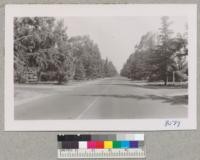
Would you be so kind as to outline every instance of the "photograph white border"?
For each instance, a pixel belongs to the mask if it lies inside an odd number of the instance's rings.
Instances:
[[[8,131],[77,131],[142,131],[165,130],[174,130],[197,129],[197,54],[197,4],[108,4],[51,4],[47,5],[35,4],[33,5],[25,4],[23,5],[6,5],[5,10],[5,83],[4,91],[5,95],[4,103],[5,119],[5,130]],[[31,16],[63,17],[72,16],[86,17],[105,16],[187,16],[188,20],[188,49],[191,54],[188,55],[189,78],[188,93],[189,97],[188,106],[188,118],[182,119],[177,118],[169,119],[131,119],[95,120],[14,120],[14,82],[13,77],[14,73],[13,68],[13,17],[29,17]],[[176,122],[180,122],[180,126],[174,125],[165,126],[167,121]]]

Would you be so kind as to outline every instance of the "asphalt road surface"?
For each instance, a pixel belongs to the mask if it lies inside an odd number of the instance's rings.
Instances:
[[[108,78],[97,80],[93,82],[84,83],[76,86],[69,89],[65,86],[66,89],[58,90],[53,89],[49,90],[49,96],[42,97],[38,99],[34,99],[26,102],[22,104],[15,106],[15,120],[28,120],[73,119],[124,119],[147,118],[182,118],[187,117],[187,102],[186,97],[187,89],[181,89],[167,88],[151,86],[144,86],[137,82],[133,82],[125,78],[119,77],[115,77],[113,78]],[[30,87],[25,88],[29,90],[35,89],[34,90],[39,91],[41,87],[34,88],[34,85]]]

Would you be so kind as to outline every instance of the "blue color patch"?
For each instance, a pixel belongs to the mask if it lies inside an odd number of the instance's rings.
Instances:
[[[130,142],[128,141],[121,141],[121,148],[130,148]]]

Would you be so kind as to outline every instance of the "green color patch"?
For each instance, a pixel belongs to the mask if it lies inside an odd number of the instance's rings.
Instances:
[[[113,141],[113,148],[120,148],[121,146],[121,145],[120,141]]]

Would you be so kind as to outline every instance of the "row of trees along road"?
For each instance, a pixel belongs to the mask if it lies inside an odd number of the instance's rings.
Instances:
[[[188,77],[188,68],[187,57],[188,53],[187,44],[187,25],[185,26],[186,30],[184,34],[178,34],[174,37],[171,36],[173,32],[170,28],[170,24],[173,22],[170,22],[169,17],[161,17],[161,28],[159,28],[160,32],[155,33],[149,32],[141,37],[140,43],[137,46],[136,44],[134,53],[130,55],[123,67],[120,74],[133,80],[138,80],[159,81],[163,81],[166,86],[169,81],[187,81]]]
[[[108,77],[115,76],[117,72],[112,62],[107,59],[102,59],[98,46],[88,36],[84,36],[68,37],[67,33],[67,29],[64,25],[63,20],[57,20],[51,17],[23,17],[19,18],[15,18],[14,21],[14,81],[20,83],[24,83],[28,81],[27,74],[25,73],[36,73],[37,81],[55,81],[59,83],[63,83],[71,79],[79,80],[100,78],[101,77]]]

